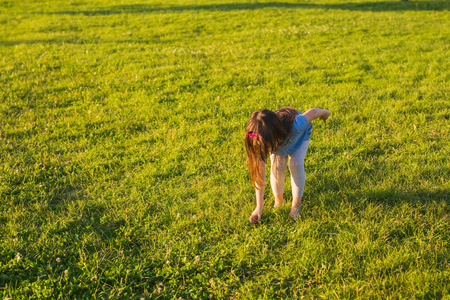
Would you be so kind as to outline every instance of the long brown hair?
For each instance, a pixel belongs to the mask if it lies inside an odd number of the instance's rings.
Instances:
[[[275,112],[282,122],[285,129],[288,133],[290,135],[295,118],[299,113],[296,109],[289,107],[285,107],[276,111]]]
[[[293,122],[298,112],[292,108],[286,107],[275,112],[265,109],[253,112],[246,126],[244,141],[247,153],[247,164],[252,184],[258,189],[265,184],[265,180],[262,175],[260,169],[260,160],[266,163],[269,152],[276,152],[277,146],[287,140],[291,131]]]

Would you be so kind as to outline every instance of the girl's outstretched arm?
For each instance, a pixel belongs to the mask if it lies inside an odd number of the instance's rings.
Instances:
[[[262,186],[258,186],[258,184],[256,189],[255,187],[256,199],[256,207],[249,218],[250,222],[255,224],[260,222],[262,214],[263,206],[264,189],[264,185]],[[260,161],[260,172],[263,179],[263,182],[266,175],[265,167],[265,163],[261,160]]]
[[[317,108],[313,108],[311,109],[302,114],[307,120],[309,124],[312,120],[319,118],[323,120],[325,122],[328,118],[330,114],[329,110]]]

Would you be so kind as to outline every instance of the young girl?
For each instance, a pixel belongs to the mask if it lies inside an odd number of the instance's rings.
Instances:
[[[263,199],[266,173],[265,168],[267,157],[270,152],[271,166],[270,180],[275,200],[275,206],[280,206],[283,202],[283,197],[287,158],[289,155],[289,167],[291,175],[292,194],[293,196],[292,207],[289,215],[292,220],[299,216],[301,208],[301,204],[305,183],[304,159],[308,148],[312,125],[311,121],[318,118],[322,119],[325,123],[331,113],[328,110],[316,108],[311,109],[302,114],[301,112],[289,107],[274,112],[265,109],[254,112],[246,126],[246,132],[244,140],[247,153],[247,163],[251,180],[256,192],[256,207],[249,219],[251,223],[257,223],[261,220],[263,205]]]

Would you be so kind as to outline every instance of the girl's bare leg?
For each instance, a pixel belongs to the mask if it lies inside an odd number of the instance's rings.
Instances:
[[[283,197],[285,177],[287,162],[287,156],[280,156],[273,154],[270,155],[271,161],[271,167],[270,178],[272,189],[275,199],[275,207],[282,205],[283,201]]]
[[[309,144],[309,140],[304,142],[303,142],[299,149],[290,155],[289,162],[289,166],[291,174],[291,180],[293,200],[292,205],[291,211],[289,215],[293,220],[298,217],[301,211],[301,207],[303,194],[305,185],[305,179],[304,160]]]

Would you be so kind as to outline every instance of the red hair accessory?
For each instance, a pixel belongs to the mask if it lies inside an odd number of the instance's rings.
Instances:
[[[247,133],[247,135],[253,138],[254,137],[259,138],[262,137],[256,134],[251,133]]]

